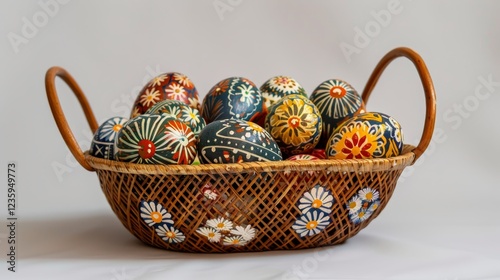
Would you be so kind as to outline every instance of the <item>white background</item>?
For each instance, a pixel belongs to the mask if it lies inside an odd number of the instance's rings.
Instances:
[[[1,169],[0,214],[6,225],[6,165],[10,160],[18,163],[17,273],[7,272],[7,262],[0,263],[1,279],[385,279],[500,279],[500,220],[498,207],[500,196],[500,126],[495,114],[500,100],[500,25],[498,1],[288,1],[222,0],[190,1],[2,1],[0,5],[0,39]],[[436,135],[428,150],[417,164],[405,171],[388,206],[370,226],[341,246],[313,250],[222,255],[181,254],[147,247],[130,235],[114,216],[100,189],[97,176],[76,164],[57,130],[45,96],[44,72],[53,65],[63,66],[75,77],[85,92],[99,121],[118,115],[127,116],[137,93],[147,79],[162,72],[175,71],[188,75],[194,82],[202,98],[217,81],[230,76],[245,76],[259,85],[274,75],[288,75],[297,79],[309,93],[327,78],[345,79],[361,92],[374,66],[385,53],[398,46],[407,46],[420,53],[431,72],[437,95]],[[407,143],[417,144],[423,124],[425,106],[422,88],[413,64],[404,59],[398,59],[386,70],[373,94],[367,109],[389,113],[401,122]],[[89,144],[89,130],[78,104],[67,87],[58,82],[62,104],[76,137],[85,150]],[[0,227],[2,261],[7,255],[7,228]],[[346,55],[340,46],[356,47],[356,53]],[[46,11],[41,3],[58,3]],[[376,16],[391,14],[383,20]],[[489,87],[484,86],[484,80],[490,80]]]

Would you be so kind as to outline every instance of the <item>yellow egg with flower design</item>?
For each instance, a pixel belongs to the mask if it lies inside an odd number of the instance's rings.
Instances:
[[[322,121],[320,112],[317,108],[308,98],[301,95],[294,94],[285,96],[269,107],[265,122],[265,128],[277,142],[282,152],[286,157],[298,154],[306,154],[311,152],[315,147],[319,141],[322,129]]]
[[[346,121],[339,126],[333,133],[329,139],[326,148],[326,153],[329,158],[340,159],[355,159],[378,158],[386,158],[400,155],[403,147],[403,134],[400,123],[392,117],[382,113],[372,112],[361,114]]]

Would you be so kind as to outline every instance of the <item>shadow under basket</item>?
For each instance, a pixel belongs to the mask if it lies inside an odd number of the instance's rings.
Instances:
[[[78,98],[92,131],[96,131],[98,125],[85,95],[70,74],[60,67],[52,67],[47,72],[45,81],[48,100],[57,125],[68,147],[81,165],[86,169],[97,173],[102,190],[113,211],[128,231],[148,245],[173,251],[211,253],[239,252],[304,249],[338,244],[357,234],[382,212],[394,192],[398,179],[405,167],[412,165],[425,150],[430,142],[435,123],[435,94],[431,78],[424,62],[418,54],[409,48],[401,47],[388,52],[375,68],[362,94],[365,105],[383,70],[392,60],[401,56],[406,57],[414,63],[421,79],[425,95],[426,113],[423,131],[419,146],[405,145],[401,155],[389,158],[373,159],[258,162],[224,164],[176,165],[149,165],[120,162],[94,157],[81,150],[69,127],[59,102],[55,86],[55,78],[60,77],[68,84]]]

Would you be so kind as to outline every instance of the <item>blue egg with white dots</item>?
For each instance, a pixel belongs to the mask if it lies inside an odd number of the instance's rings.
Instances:
[[[115,139],[117,138],[117,134],[128,120],[128,118],[118,117],[112,117],[103,122],[98,128],[95,132],[93,137],[89,151],[89,154],[96,157],[114,160]]]
[[[199,135],[198,154],[201,163],[235,163],[261,161],[275,161],[282,160],[282,155],[279,147],[276,142],[268,132],[260,126],[253,122],[237,119],[225,119],[212,122],[205,126]]]

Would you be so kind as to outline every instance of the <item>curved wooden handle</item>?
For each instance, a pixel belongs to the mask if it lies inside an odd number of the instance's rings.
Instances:
[[[424,126],[420,141],[417,147],[412,151],[415,155],[414,163],[424,152],[430,143],[434,129],[436,110],[436,98],[433,83],[429,72],[422,58],[414,50],[404,47],[399,47],[391,51],[384,56],[377,65],[371,75],[364,89],[362,96],[363,100],[366,104],[381,74],[390,63],[390,62],[399,57],[405,57],[412,61],[416,68],[420,77],[423,86],[426,102],[426,113]]]
[[[58,128],[66,144],[76,159],[81,165],[81,166],[90,171],[95,171],[86,161],[83,152],[77,142],[69,126],[61,106],[57,93],[55,83],[55,78],[60,77],[71,89],[77,98],[85,114],[88,123],[93,134],[97,130],[98,124],[91,108],[83,92],[72,76],[67,71],[60,67],[54,66],[49,69],[46,73],[45,80],[45,84],[47,96],[50,106],[53,115]]]

